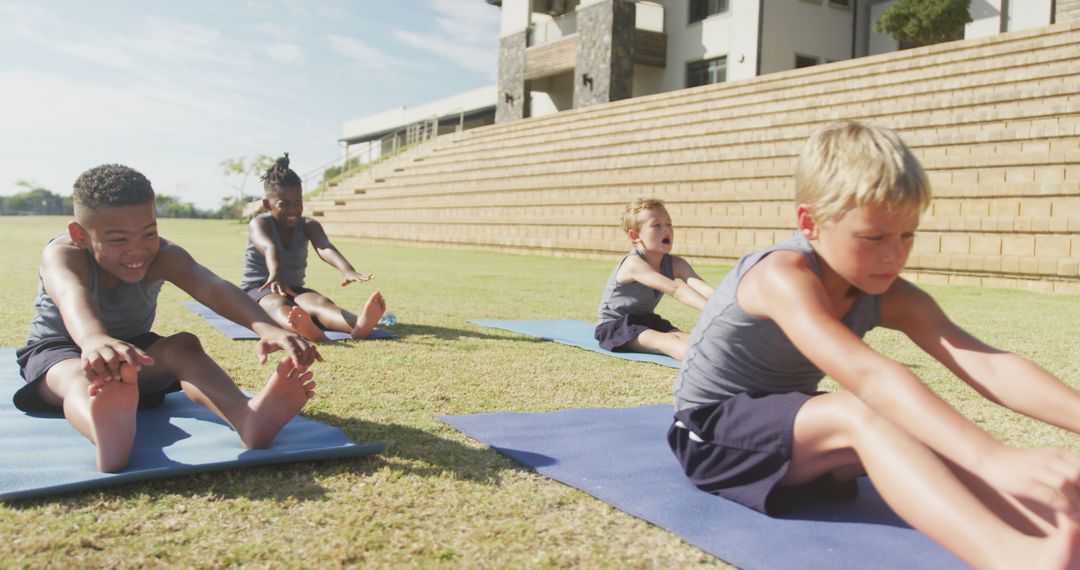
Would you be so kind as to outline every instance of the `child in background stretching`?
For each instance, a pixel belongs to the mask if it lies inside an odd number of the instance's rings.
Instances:
[[[75,221],[68,223],[68,233],[52,240],[44,249],[39,274],[39,291],[27,344],[16,352],[20,371],[27,384],[14,394],[14,405],[26,412],[63,412],[69,423],[96,445],[97,469],[108,473],[122,470],[128,463],[135,436],[137,410],[162,405],[165,394],[182,389],[190,399],[211,409],[236,430],[245,448],[268,447],[277,433],[313,397],[315,385],[306,369],[319,356],[314,346],[296,334],[277,327],[261,308],[236,287],[194,261],[183,248],[158,236],[153,188],[145,176],[129,167],[114,164],[96,167],[83,173],[74,184]],[[169,281],[221,315],[258,333],[260,362],[271,352],[284,349],[288,353],[255,398],[248,398],[204,351],[197,337],[185,331],[165,338],[150,331],[155,317],[158,294],[164,281]]]
[[[703,309],[713,290],[683,258],[671,255],[674,233],[671,219],[662,201],[655,199],[636,199],[625,208],[620,224],[635,247],[610,274],[599,308],[599,322],[593,334],[603,349],[618,352],[640,352],[665,354],[682,361],[689,339],[688,335],[654,312],[663,295],[667,294],[696,309]]]
[[[302,183],[296,173],[289,168],[289,156],[285,152],[263,176],[265,194],[263,205],[268,212],[255,217],[249,224],[249,239],[244,255],[242,288],[254,299],[283,327],[297,332],[310,340],[326,340],[324,329],[350,333],[353,339],[366,339],[384,313],[386,306],[383,296],[377,291],[371,295],[360,315],[351,313],[316,291],[304,287],[309,241],[319,257],[342,272],[341,286],[373,279],[371,274],[359,274],[329,240],[320,223],[303,215]]]
[[[795,177],[798,232],[788,240],[742,258],[716,290],[692,332],[692,342],[674,388],[676,411],[668,442],[691,481],[700,488],[769,514],[780,513],[793,498],[851,499],[857,491],[853,478],[865,472],[896,514],[975,568],[1080,568],[1080,455],[1064,449],[1019,449],[998,442],[935,395],[906,367],[864,344],[862,336],[877,325],[900,331],[990,401],[1075,433],[1080,431],[1080,395],[1030,360],[983,344],[949,319],[929,295],[899,276],[911,251],[919,219],[931,199],[926,174],[907,146],[891,131],[846,121],[813,134],[799,158]],[[825,373],[847,390],[823,394],[816,390]]]

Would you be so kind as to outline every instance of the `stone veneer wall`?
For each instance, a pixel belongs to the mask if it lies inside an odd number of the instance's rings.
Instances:
[[[524,118],[526,105],[527,94],[525,88],[525,72],[527,33],[525,31],[500,38],[499,55],[499,69],[498,90],[496,106],[495,122],[500,123]]]
[[[634,3],[624,0],[607,0],[581,8],[577,12],[578,39],[577,50],[577,60],[574,82],[574,109],[630,98],[632,94],[634,57],[635,21],[636,15]],[[584,80],[587,75],[591,83]]]
[[[554,115],[495,125],[444,137],[381,163],[305,204],[331,236],[433,247],[472,248],[562,256],[613,257],[628,247],[616,224],[623,205],[637,196],[665,198],[678,229],[676,251],[698,262],[728,263],[747,252],[788,237],[794,229],[793,174],[796,157],[808,134],[833,120],[852,118],[896,128],[926,168],[934,188],[935,200],[923,219],[906,275],[920,281],[1080,293],[1080,57],[1080,20],[1043,28],[937,45],[567,111]]]

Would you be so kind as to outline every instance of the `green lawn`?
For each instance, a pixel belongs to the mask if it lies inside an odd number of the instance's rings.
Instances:
[[[0,505],[0,560],[3,566],[328,566],[332,565],[490,567],[552,566],[671,567],[723,565],[679,539],[572,489],[525,470],[434,419],[435,415],[498,411],[537,411],[592,406],[625,406],[668,401],[674,370],[649,364],[630,362],[467,324],[467,319],[592,319],[605,280],[616,259],[599,261],[387,246],[339,241],[338,246],[360,271],[375,273],[375,281],[340,289],[335,273],[325,264],[312,265],[308,283],[348,307],[359,308],[374,288],[382,290],[398,320],[396,341],[329,344],[320,348],[327,361],[315,368],[319,392],[304,414],[339,427],[358,441],[386,440],[387,451],[372,457],[215,473]],[[927,287],[961,324],[991,343],[1032,357],[1073,385],[1079,387],[1080,297],[958,287]],[[32,314],[39,252],[48,239],[64,230],[65,218],[0,218],[2,284],[0,301],[0,347],[21,346]],[[875,330],[868,340],[913,369],[984,428],[1015,444],[1080,446],[1080,438],[987,405],[897,335]],[[156,331],[165,335],[185,329],[199,335],[208,351],[248,390],[256,390],[270,370],[258,368],[252,342],[230,342],[179,305],[187,295],[168,285],[162,294]],[[237,279],[247,226],[233,221],[160,220],[162,234],[186,247],[197,259],[226,278]],[[659,311],[687,330],[694,325],[694,311],[665,299]],[[704,278],[717,283],[727,268],[698,267]]]

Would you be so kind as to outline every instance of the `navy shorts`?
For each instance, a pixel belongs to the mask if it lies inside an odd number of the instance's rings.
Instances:
[[[629,314],[617,319],[602,322],[597,325],[594,332],[594,338],[599,341],[601,348],[614,352],[624,352],[629,350],[624,346],[637,339],[639,335],[648,330],[654,330],[665,333],[678,329],[671,323],[653,312],[643,314]]]
[[[260,285],[244,289],[245,293],[254,300],[258,302],[264,297],[272,293],[269,288],[260,291]],[[309,293],[318,293],[311,289],[303,287],[291,287],[292,290],[298,294]],[[286,296],[291,301],[294,297],[287,295]]]
[[[243,290],[246,294],[257,302],[267,295],[271,294],[269,288],[261,291],[258,289],[262,286],[256,286]],[[317,293],[317,291],[303,287],[290,287],[298,295],[306,293]],[[327,328],[318,319],[315,315],[311,315],[312,321],[316,326],[325,331]],[[295,305],[295,296],[285,295],[290,304]]]
[[[82,350],[73,340],[67,337],[48,337],[30,343],[16,351],[17,362],[26,384],[13,395],[13,402],[19,410],[30,413],[63,413],[62,408],[48,403],[42,399],[38,392],[39,386],[49,369],[62,361],[81,358]],[[163,389],[152,392],[143,392],[140,384],[139,409],[148,409],[160,406],[164,401],[165,394],[181,390],[179,382],[175,380]],[[147,349],[163,337],[153,332],[148,332],[123,340],[143,350]]]
[[[814,395],[797,392],[774,394],[739,394],[723,402],[679,410],[668,432],[669,445],[691,482],[700,489],[736,502],[768,515],[778,515],[806,501],[823,500],[853,500],[857,493],[856,481],[838,482],[829,474],[807,484],[794,487],[776,487],[789,468],[793,452],[793,426],[798,410]]]

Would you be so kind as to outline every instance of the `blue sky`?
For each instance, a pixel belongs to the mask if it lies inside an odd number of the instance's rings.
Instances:
[[[414,106],[496,82],[499,9],[481,0],[266,0],[102,1],[0,0],[0,130],[0,196],[24,191],[14,183],[20,178],[67,196],[76,177],[87,168],[116,161],[137,168],[149,177],[158,192],[213,209],[224,195],[236,195],[240,180],[224,178],[218,165],[225,158],[289,152],[295,170],[302,175],[340,156],[340,129],[347,120],[402,106]],[[247,180],[245,194],[260,192],[258,180]]]

